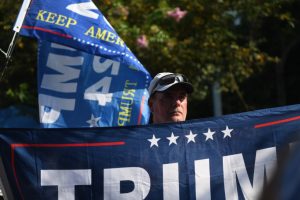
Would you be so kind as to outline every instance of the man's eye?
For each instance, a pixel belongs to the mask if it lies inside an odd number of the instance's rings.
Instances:
[[[179,99],[183,99],[182,100],[186,98],[188,96],[185,94],[181,94],[179,97]]]

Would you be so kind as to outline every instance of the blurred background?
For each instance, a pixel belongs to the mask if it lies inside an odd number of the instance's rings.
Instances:
[[[300,95],[297,84],[300,79],[300,11],[300,0],[265,0],[261,1],[253,0],[158,0],[95,0],[93,1],[144,66],[153,76],[162,71],[176,72],[185,74],[196,89],[190,98],[188,119],[193,119],[255,110],[300,103]],[[37,85],[37,42],[32,38],[19,37],[10,63],[0,83],[0,126],[16,115],[25,116],[31,120],[38,120]],[[6,50],[13,35],[12,29],[22,2],[18,0],[0,0],[0,48]],[[2,72],[5,62],[5,56],[0,54],[0,66]]]

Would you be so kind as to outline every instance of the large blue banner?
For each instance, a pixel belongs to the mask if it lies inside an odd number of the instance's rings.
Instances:
[[[93,55],[68,47],[45,41],[40,41],[39,50],[38,84],[40,115],[40,121],[43,127],[49,128],[70,127],[93,127],[120,126],[144,124],[148,122],[150,113],[147,102],[148,98],[148,93],[147,88],[151,79],[150,75],[132,65],[128,65],[102,56]]]
[[[84,199],[168,199],[172,200],[181,199],[256,199],[265,185],[271,178],[277,163],[280,150],[292,148],[300,131],[300,105],[282,107],[207,119],[168,124],[105,128],[79,129],[0,129],[1,178],[5,186],[5,194],[11,198],[20,199],[57,199],[61,200]]]

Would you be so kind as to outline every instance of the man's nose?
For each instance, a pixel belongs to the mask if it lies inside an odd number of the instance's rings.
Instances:
[[[180,106],[180,105],[182,101],[178,98],[177,97],[174,101],[174,105],[177,107]]]

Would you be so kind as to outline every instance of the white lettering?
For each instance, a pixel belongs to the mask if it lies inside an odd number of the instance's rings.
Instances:
[[[39,107],[39,111],[40,121],[42,123],[51,123],[49,124],[56,122],[58,119],[60,115],[60,111],[53,109],[48,110],[50,111],[45,111],[45,106],[40,105]]]
[[[91,170],[89,169],[87,170],[41,170],[41,186],[57,186],[58,188],[58,200],[75,200],[75,185],[91,185],[92,181],[91,180]]]
[[[195,179],[196,199],[199,200],[210,200],[211,198],[210,176],[210,170],[209,159],[204,159],[202,160],[196,160],[195,163]]]
[[[104,200],[118,199],[119,200],[138,200],[145,199],[149,192],[151,183],[150,182],[150,178],[148,172],[142,168],[134,167],[129,167],[127,168],[122,168],[104,169]],[[122,181],[132,181],[134,184],[134,188],[131,192],[125,193],[121,193],[120,182]]]
[[[163,164],[163,192],[164,200],[179,200],[179,176],[178,163],[173,163],[171,164]]]
[[[67,9],[80,15],[94,19],[98,19],[99,16],[100,15],[95,12],[89,11],[92,10],[98,10],[94,3],[91,1],[89,2],[77,3],[68,5],[66,8]]]
[[[53,123],[57,121],[60,115],[61,110],[67,110],[71,111],[75,109],[75,99],[65,99],[51,96],[42,94],[39,94],[38,101],[39,101],[40,109],[40,122],[43,123]],[[49,109],[47,112],[45,109],[47,106]]]
[[[111,74],[113,75],[117,75],[119,74],[120,62],[114,61],[109,59],[105,59],[105,61],[101,62],[101,57],[99,56],[95,56],[93,62],[93,67],[94,71],[98,73],[102,73],[108,70],[109,67],[113,67],[112,68]]]
[[[79,69],[75,69],[69,66],[78,66],[83,64],[83,57],[74,57],[58,55],[50,53],[48,57],[47,64],[48,67],[56,71],[62,73],[60,74],[45,74],[42,79],[41,88],[59,92],[70,93],[76,92],[77,86],[77,82],[68,82],[74,79],[79,78],[80,71]]]
[[[76,49],[66,46],[55,43],[51,43],[51,48],[61,49],[71,51],[78,51]]]
[[[112,101],[112,98],[113,94],[109,92],[112,80],[112,77],[105,77],[100,80],[94,84],[87,88],[84,94],[84,99],[85,99],[98,102],[98,105],[105,106],[107,102],[108,103]],[[109,59],[105,59],[105,61],[101,62],[101,57],[97,56],[95,56],[93,60],[93,67],[94,71],[98,73],[102,73],[106,71],[111,67],[111,75],[118,75],[119,73],[120,63]]]
[[[226,199],[234,200],[238,200],[237,184],[236,179],[237,178],[241,187],[245,199],[257,199],[261,192],[263,188],[264,184],[264,178],[266,174],[267,180],[269,182],[276,165],[277,160],[276,155],[276,147],[271,147],[273,148],[268,148],[256,151],[256,156],[254,168],[253,182],[252,187],[246,170],[246,168],[242,154],[238,154],[226,156],[223,157],[223,163],[224,183],[225,193]]]
[[[84,99],[95,101],[97,101],[99,105],[103,106],[107,105],[105,104],[112,101],[112,93],[109,93],[108,94],[111,83],[112,78],[110,77],[104,77],[96,83],[87,88],[84,94]]]

